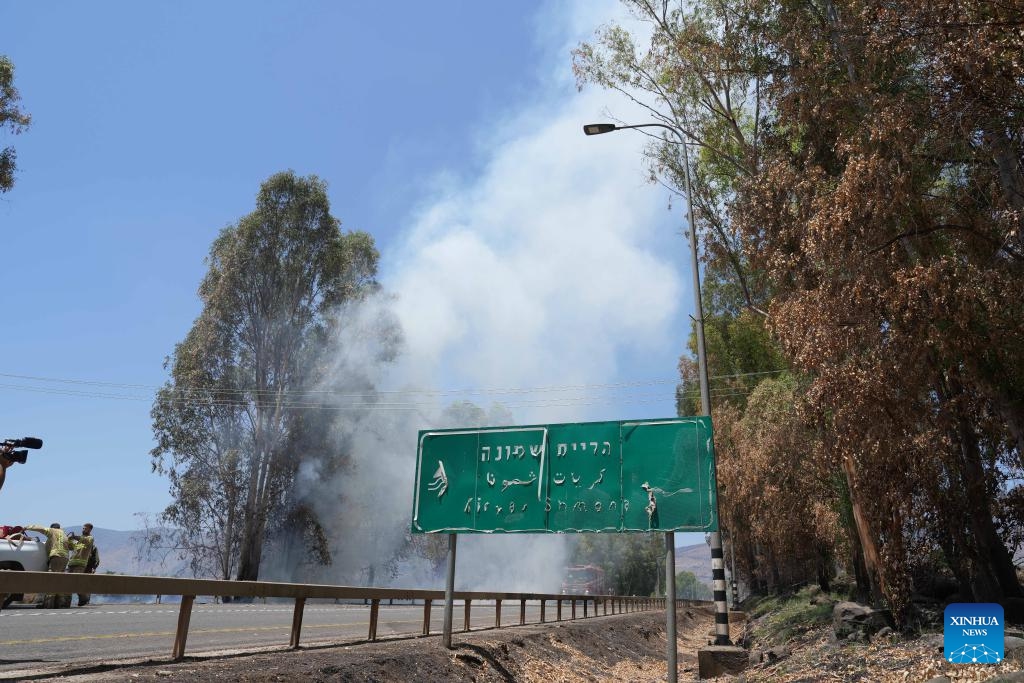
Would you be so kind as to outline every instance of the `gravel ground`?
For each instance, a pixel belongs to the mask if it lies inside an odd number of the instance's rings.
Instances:
[[[832,629],[828,626],[810,630],[793,639],[782,648],[790,652],[773,662],[767,661],[746,671],[743,676],[746,683],[791,683],[817,681],[850,681],[880,683],[900,683],[930,681],[936,679],[935,683],[964,683],[997,679],[1001,676],[1009,676],[1006,680],[1024,681],[1024,675],[1012,676],[1023,668],[1021,661],[1012,659],[996,664],[951,664],[945,661],[942,633],[932,633],[909,639],[896,635],[879,637],[870,643],[838,643],[832,635]]]

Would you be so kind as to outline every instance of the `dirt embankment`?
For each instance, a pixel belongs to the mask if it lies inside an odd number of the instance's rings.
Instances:
[[[43,677],[35,680],[88,681],[243,681],[249,683],[280,681],[364,682],[451,681],[501,682],[662,681],[666,680],[666,641],[664,612],[655,612],[610,616],[544,625],[535,625],[453,634],[453,650],[444,650],[438,636],[346,645],[304,647],[297,651],[278,651],[244,655],[189,657],[179,663],[151,662],[140,665],[66,668],[58,677]],[[677,619],[680,680],[696,680],[696,649],[706,643],[708,633],[713,627],[713,615],[709,609],[680,609]]]
[[[789,683],[862,681],[873,683],[929,682],[934,683],[972,683],[978,681],[1024,681],[1024,649],[1020,648],[1020,632],[1017,627],[1006,626],[1006,658],[998,664],[953,664],[944,659],[942,604],[918,602],[918,617],[924,632],[904,634],[876,623],[868,632],[837,635],[835,605],[849,599],[848,589],[830,594],[823,593],[814,585],[789,596],[764,596],[748,600],[746,624],[734,631],[734,638],[749,645],[751,661],[761,660],[743,673],[745,683]]]

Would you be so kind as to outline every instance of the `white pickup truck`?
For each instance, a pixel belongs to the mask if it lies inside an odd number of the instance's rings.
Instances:
[[[30,533],[17,533],[5,538],[0,538],[0,570],[27,571],[47,571],[48,561],[45,541],[38,540]],[[2,600],[2,605],[0,609],[5,608],[12,602],[23,598],[22,594],[10,594],[0,593]]]

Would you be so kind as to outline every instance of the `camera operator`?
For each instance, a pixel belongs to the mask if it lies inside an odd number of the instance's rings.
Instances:
[[[13,465],[15,461],[9,458],[8,455],[13,448],[5,444],[0,444],[0,489],[2,489],[5,480],[7,468]]]
[[[2,489],[6,476],[6,469],[16,463],[24,464],[27,460],[28,450],[15,450],[23,447],[26,449],[41,449],[43,444],[42,440],[36,437],[25,437],[20,439],[7,439],[0,442],[0,489]]]

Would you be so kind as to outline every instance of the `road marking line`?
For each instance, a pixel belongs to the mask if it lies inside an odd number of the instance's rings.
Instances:
[[[50,643],[74,641],[119,639],[139,638],[163,636],[175,636],[177,631],[160,631],[156,632],[142,632],[73,636],[64,636],[45,638],[0,641],[0,646]],[[290,625],[278,625],[276,626],[232,628],[212,629],[190,629],[189,635],[201,634],[268,631],[279,630],[286,632],[290,631]],[[303,630],[311,629],[336,628],[368,627],[369,621],[337,624],[303,624]],[[419,620],[387,621],[388,624],[419,624]]]
[[[175,615],[180,611],[176,606],[163,609],[139,611],[135,610],[120,611],[100,610],[46,611],[18,610],[10,610],[10,618],[50,617],[54,616],[63,618],[74,615],[97,617],[98,616],[152,614],[162,614]],[[239,608],[235,609],[202,609],[206,606],[196,606],[193,610],[192,614],[219,614],[245,612],[272,613],[289,613],[293,611],[292,607],[252,609]],[[305,613],[318,612],[336,612],[337,608],[306,608]]]

